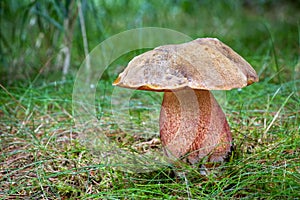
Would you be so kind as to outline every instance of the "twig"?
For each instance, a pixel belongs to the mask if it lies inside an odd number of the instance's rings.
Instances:
[[[294,93],[293,91],[286,99],[279,109],[276,113],[271,122],[268,126],[266,130],[265,130],[263,134],[263,138],[266,138],[266,135],[269,130],[277,118],[278,118],[279,114],[289,99]]]
[[[65,55],[64,59],[63,70],[63,80],[65,80],[65,77],[68,72],[70,66],[71,60],[71,55],[72,43],[74,26],[76,21],[77,15],[78,14],[77,10],[73,8],[75,6],[73,6],[75,1],[70,1],[68,5],[66,7],[68,15],[64,18],[64,46],[62,50],[60,51]]]
[[[91,69],[90,58],[88,55],[89,54],[88,43],[87,39],[85,23],[84,16],[82,10],[81,1],[79,1],[81,0],[77,1],[78,10],[79,14],[80,25],[81,29],[83,43],[85,56],[86,60],[85,64],[86,66],[86,70],[90,71],[89,70]],[[87,82],[89,82],[89,77],[87,77]]]

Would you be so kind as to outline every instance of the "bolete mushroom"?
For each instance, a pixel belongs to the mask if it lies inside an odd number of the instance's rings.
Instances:
[[[251,65],[229,47],[217,39],[213,38],[201,38],[182,44],[161,46],[137,56],[130,61],[126,69],[122,72],[112,85],[128,88],[161,92],[165,92],[164,94],[160,116],[160,135],[163,147],[167,156],[183,160],[194,165],[207,155],[208,161],[214,162],[223,161],[230,150],[232,143],[232,135],[225,115],[210,90],[229,90],[235,88],[241,88],[258,81],[257,75]]]

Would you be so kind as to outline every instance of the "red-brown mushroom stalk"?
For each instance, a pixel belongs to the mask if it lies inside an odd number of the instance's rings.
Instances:
[[[113,85],[127,88],[164,92],[164,94],[160,116],[160,136],[166,155],[171,158],[180,159],[195,165],[201,159],[207,156],[209,161],[215,162],[224,160],[230,149],[232,142],[232,137],[226,117],[210,90],[229,90],[235,88],[241,88],[258,81],[257,75],[251,65],[229,47],[215,38],[200,38],[190,42],[176,45],[169,45],[161,46],[140,55],[134,58],[114,82]]]

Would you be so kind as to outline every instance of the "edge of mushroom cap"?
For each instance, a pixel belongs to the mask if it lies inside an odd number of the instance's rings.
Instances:
[[[159,92],[172,92],[189,88],[195,90],[229,90],[233,89],[242,88],[250,85],[254,83],[253,81],[242,87],[234,87],[226,88],[226,87],[218,89],[212,89],[202,88],[198,88],[186,86],[181,87],[167,88],[162,88],[158,86],[150,85],[143,85],[136,87],[132,87],[127,85],[121,84],[117,83],[119,82],[114,81],[112,85],[115,86],[131,89],[139,90],[143,90]],[[254,81],[257,82],[259,81]]]

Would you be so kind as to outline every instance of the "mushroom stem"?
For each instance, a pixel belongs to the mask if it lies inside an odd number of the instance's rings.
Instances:
[[[199,90],[186,89],[172,92],[165,92],[164,95],[160,117],[160,135],[164,150],[167,156],[177,159],[183,159],[192,164],[199,162],[199,160],[207,156],[209,161],[214,162],[223,161],[230,150],[232,138],[229,126],[224,113],[211,92],[207,90]]]

